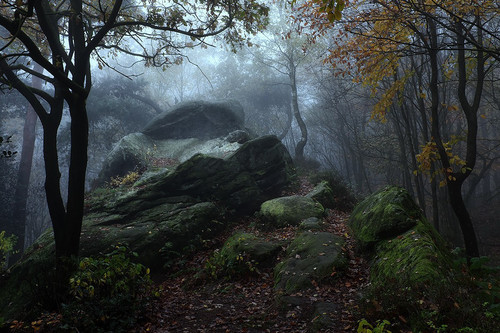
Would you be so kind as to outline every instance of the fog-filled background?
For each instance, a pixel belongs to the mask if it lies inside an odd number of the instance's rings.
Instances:
[[[416,157],[427,141],[423,133],[424,124],[413,93],[420,85],[417,79],[407,83],[404,99],[394,104],[387,114],[384,122],[372,118],[371,112],[379,99],[370,88],[354,81],[350,75],[336,75],[330,63],[325,63],[326,51],[333,39],[327,34],[308,45],[307,34],[297,34],[288,7],[274,4],[272,8],[268,29],[251,37],[251,44],[234,52],[216,40],[210,41],[202,47],[187,48],[167,67],[146,66],[132,56],[119,55],[93,63],[93,87],[87,102],[90,131],[88,157],[87,186],[90,190],[103,162],[115,143],[127,134],[139,131],[156,115],[180,103],[193,100],[238,100],[245,110],[245,126],[256,135],[276,135],[286,146],[298,164],[314,170],[326,169],[331,171],[360,197],[368,194],[389,183],[406,187],[416,199],[428,218],[451,243],[462,247],[462,238],[456,217],[449,205],[445,187],[439,187],[440,178],[431,183],[431,175],[419,172]],[[481,251],[485,254],[494,253],[500,234],[498,219],[500,203],[500,102],[498,98],[498,68],[488,70],[478,125],[478,147],[476,168],[464,185],[463,194],[477,230]],[[15,212],[14,194],[16,190],[23,139],[23,132],[28,104],[22,96],[13,90],[4,90],[0,98],[0,134],[12,137],[6,149],[20,153],[13,158],[0,158],[0,227],[8,224]],[[27,202],[25,247],[29,246],[50,224],[44,191],[44,171],[42,153],[42,131],[39,123],[36,128],[36,135]],[[460,140],[465,130],[465,121],[459,111],[449,108],[442,111],[452,114],[442,126],[442,133],[458,139],[453,151],[458,154],[466,149]],[[69,149],[69,117],[65,113],[58,135],[60,144],[61,188],[66,189]],[[418,79],[428,81],[428,70],[423,64]],[[440,87],[451,91],[456,82],[451,80]],[[452,106],[455,96],[444,93],[448,100],[444,102]]]

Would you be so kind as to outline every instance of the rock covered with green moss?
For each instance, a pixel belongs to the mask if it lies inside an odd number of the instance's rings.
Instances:
[[[385,284],[389,281],[399,280],[398,285],[406,285],[410,286],[420,284],[436,283],[442,280],[447,280],[451,273],[452,265],[449,252],[446,248],[444,241],[427,221],[423,220],[418,222],[416,226],[392,239],[379,242],[376,247],[375,256],[372,262],[370,276],[373,283],[378,285]]]
[[[434,304],[445,304],[452,293],[460,289],[460,285],[457,272],[453,268],[451,254],[442,238],[422,214],[405,189],[394,187],[388,187],[371,195],[356,207],[351,217],[350,223],[354,236],[370,255],[370,287],[365,291],[369,298],[376,300],[379,309],[392,313],[404,314],[407,318],[408,325],[416,331],[420,331],[426,327],[425,320],[434,310],[439,308]]]
[[[374,193],[361,202],[354,208],[349,221],[349,225],[353,232],[359,245],[363,249],[367,249],[371,248],[380,241],[390,239],[407,231],[415,226],[423,217],[422,212],[405,189],[394,186],[388,186]]]
[[[238,232],[229,237],[220,250],[215,251],[214,255],[208,260],[206,267],[210,274],[215,277],[223,277],[230,278],[248,274],[256,271],[261,267],[271,266],[276,261],[276,256],[282,249],[282,243],[280,242],[264,239],[253,234],[242,232]]]
[[[278,228],[290,225],[294,226],[299,224],[303,220],[312,217],[320,218],[324,216],[325,210],[321,204],[311,198],[296,195],[289,196],[272,199],[261,204],[260,215],[268,223],[267,227],[271,227]]]
[[[306,195],[306,197],[311,198],[320,203],[323,207],[328,208],[334,209],[336,207],[334,194],[332,190],[327,181],[323,181],[316,185],[311,192]]]
[[[303,232],[294,239],[287,249],[285,259],[276,266],[274,270],[275,282],[275,288],[282,293],[287,294],[313,287],[313,281],[318,282],[328,279],[347,265],[346,255],[343,250],[344,240],[340,237],[328,232]]]

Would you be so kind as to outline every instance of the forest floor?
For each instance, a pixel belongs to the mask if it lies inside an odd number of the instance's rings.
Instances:
[[[263,232],[250,228],[251,220],[247,219],[236,224],[234,228],[214,241],[214,246],[202,252],[198,252],[177,268],[178,273],[170,276],[156,276],[155,280],[162,290],[160,298],[154,302],[146,315],[134,329],[135,332],[308,332],[319,317],[314,315],[314,304],[325,301],[333,305],[333,311],[330,311],[329,328],[321,332],[357,332],[358,322],[362,319],[359,309],[360,291],[368,284],[368,266],[366,261],[354,253],[354,242],[346,226],[349,214],[330,209],[325,219],[327,231],[343,237],[346,241],[345,250],[348,256],[349,264],[344,273],[334,276],[328,281],[314,284],[315,288],[288,296],[280,301],[274,287],[272,268],[262,269],[257,273],[237,279],[225,280],[216,280],[205,274],[198,274],[204,270],[205,264],[216,248],[220,248],[235,229],[256,233],[270,239],[292,239],[297,232],[296,228],[290,227],[269,232]],[[309,184],[305,183],[302,187],[303,191],[308,191]]]

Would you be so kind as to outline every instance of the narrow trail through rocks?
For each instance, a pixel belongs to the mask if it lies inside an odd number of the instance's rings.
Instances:
[[[346,241],[345,246],[349,264],[347,270],[338,273],[332,270],[331,280],[314,283],[314,288],[277,299],[279,298],[273,287],[273,279],[272,268],[262,270],[258,273],[235,280],[228,281],[214,280],[199,273],[203,271],[206,262],[216,248],[220,248],[225,240],[232,234],[232,230],[214,240],[212,246],[181,263],[176,269],[178,273],[165,277],[157,277],[156,280],[162,289],[161,297],[155,301],[150,310],[134,330],[136,332],[310,332],[316,325],[318,320],[328,320],[328,327],[317,331],[322,332],[356,332],[358,323],[361,318],[358,307],[360,290],[368,284],[368,267],[366,261],[355,254],[353,241],[346,226],[349,214],[330,209],[325,220],[327,231],[343,237]],[[293,239],[297,231],[292,227],[266,232],[250,228],[251,218],[237,224],[233,229],[256,233],[269,239]]]

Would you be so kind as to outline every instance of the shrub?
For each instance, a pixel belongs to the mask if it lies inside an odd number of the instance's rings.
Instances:
[[[385,327],[390,325],[390,322],[386,320],[381,321],[379,320],[377,321],[375,326],[371,325],[367,320],[363,319],[359,322],[357,333],[392,333]]]
[[[13,249],[17,239],[16,236],[12,235],[8,237],[5,236],[5,231],[1,231],[0,234],[0,271],[4,268],[5,262],[6,264],[7,255],[13,252]]]
[[[133,263],[131,258],[138,255],[129,251],[127,247],[121,245],[116,247],[111,253],[97,258],[89,257],[81,259],[77,270],[70,279],[70,302],[63,306],[63,320],[67,326],[77,327],[79,331],[104,332],[110,331],[115,332],[123,332],[134,323],[139,312],[143,310],[151,293],[151,280],[149,274],[149,269],[140,264]]]
[[[110,183],[109,181],[109,186],[112,187],[130,186],[134,184],[140,177],[139,173],[135,171],[132,171],[122,177],[119,177],[119,176],[111,178]]]

